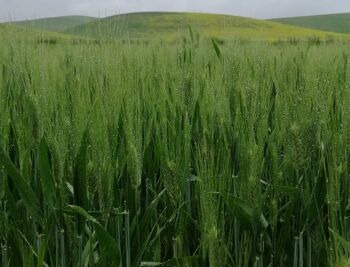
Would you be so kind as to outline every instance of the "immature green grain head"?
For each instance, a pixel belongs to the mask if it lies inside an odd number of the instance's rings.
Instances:
[[[225,266],[224,265],[224,258],[221,252],[222,252],[222,249],[219,244],[218,229],[213,225],[209,230],[208,234],[209,254],[209,260],[210,266],[215,267]]]
[[[131,185],[135,188],[139,188],[141,184],[141,161],[140,156],[135,145],[133,143],[129,142],[128,147],[128,170],[130,177],[131,181]]]
[[[303,140],[302,131],[300,127],[297,123],[293,123],[290,128],[291,140],[290,139],[291,151],[292,159],[294,164],[297,168],[301,168],[304,164],[305,160],[305,154]]]
[[[181,193],[178,178],[179,180],[178,173],[176,163],[173,161],[168,161],[166,164],[163,176],[163,182],[166,189],[172,201],[172,202],[176,203],[179,199],[181,195]]]
[[[42,126],[41,122],[40,117],[39,105],[38,102],[34,96],[28,96],[28,101],[29,111],[28,109],[29,115],[29,122],[31,125],[32,134],[33,138],[34,139],[36,144],[40,143],[42,132]]]

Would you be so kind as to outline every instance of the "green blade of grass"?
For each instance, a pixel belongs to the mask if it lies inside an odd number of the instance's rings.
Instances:
[[[39,201],[34,192],[30,186],[22,176],[19,170],[15,166],[6,154],[2,146],[0,146],[0,161],[4,167],[7,173],[11,178],[22,199],[24,204],[28,211],[33,217],[35,221],[40,222],[42,221],[41,212],[39,206]]]
[[[214,38],[210,39],[212,40],[212,44],[216,55],[221,61],[222,57],[221,51],[215,39]]]
[[[119,262],[120,256],[118,253],[118,247],[117,243],[113,237],[106,231],[98,221],[85,210],[81,207],[73,205],[69,205],[68,208],[77,214],[83,217],[87,220],[92,222],[95,226],[96,233],[96,237],[99,243],[101,256],[103,258],[107,258],[107,257],[111,260],[111,264],[116,264]]]
[[[87,158],[88,136],[88,127],[86,127],[82,139],[79,151],[75,159],[74,174],[73,180],[74,196],[74,203],[78,206],[88,210],[88,199],[87,176]],[[84,216],[78,216],[78,234],[81,235],[85,228],[85,220]]]
[[[49,156],[49,149],[46,140],[43,138],[40,143],[39,150],[39,160],[38,164],[41,180],[41,184],[44,197],[45,200],[48,205],[52,208],[54,207],[55,191],[55,182],[50,163]]]

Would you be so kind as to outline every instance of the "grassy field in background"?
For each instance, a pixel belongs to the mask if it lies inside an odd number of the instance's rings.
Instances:
[[[7,42],[14,46],[21,43],[30,47],[33,45],[42,44],[52,45],[53,46],[57,44],[66,45],[76,45],[86,43],[99,43],[96,39],[92,38],[76,36],[57,32],[46,31],[13,25],[5,24],[0,24],[0,35],[3,42]]]
[[[294,17],[286,18],[272,19],[271,21],[297,26],[332,32],[345,33],[350,33],[350,13],[341,13],[343,14],[338,14],[320,15],[312,16]]]
[[[67,30],[67,29],[75,27],[80,26],[93,21],[97,19],[96,18],[84,16],[62,16],[64,17],[60,17],[46,18],[29,20],[9,22],[9,23],[17,26],[30,28],[40,30],[53,31],[58,32]]]
[[[350,255],[350,91],[349,42],[321,39],[329,34],[254,20],[224,16],[216,23],[217,16],[193,14],[161,14],[145,15],[149,21],[138,24],[138,14],[132,21],[128,16],[117,18],[122,25],[128,25],[131,36],[142,38],[148,36],[147,42],[136,42],[131,39],[101,41],[101,32],[87,35],[99,40],[62,34],[21,29],[11,25],[0,25],[0,168],[0,266],[52,266],[107,267],[111,266],[248,267],[347,267]],[[183,19],[183,39],[168,44],[150,34],[153,24],[160,28],[159,33],[169,32],[168,39],[175,20]],[[225,41],[216,39],[221,35],[220,24],[230,36],[238,28],[242,35]],[[94,26],[124,28],[107,20],[102,20],[97,24],[87,24],[92,30]],[[109,35],[117,28],[109,28]],[[196,24],[188,28],[188,22]]]
[[[236,38],[250,40],[279,40],[283,39],[296,38],[296,39],[314,37],[318,38],[349,39],[349,37],[345,35],[330,33],[304,28],[286,25],[273,22],[242,17],[199,13],[180,13],[151,12],[147,13],[136,13],[120,15],[105,18],[86,24],[68,29],[66,33],[86,36],[99,39],[104,38],[122,38],[159,39],[159,38],[171,40],[182,38],[188,34],[188,27],[189,25],[196,31],[200,32],[202,37],[212,37],[228,39],[232,39]]]

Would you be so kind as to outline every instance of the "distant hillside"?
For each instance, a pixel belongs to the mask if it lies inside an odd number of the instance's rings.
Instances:
[[[174,13],[152,12],[150,13],[137,13],[118,15],[97,20],[83,25],[68,29],[66,33],[74,34],[96,38],[145,38],[149,39],[160,38],[173,38],[180,37],[188,33],[188,25],[202,36],[225,38],[237,38],[264,40],[271,40],[293,38],[303,38],[311,36],[323,38],[323,37],[331,35],[337,38],[342,35],[330,34],[325,32],[282,24],[270,21],[260,20],[242,17],[223,15],[195,13]]]
[[[62,33],[40,30],[29,28],[25,28],[10,24],[0,24],[0,35],[1,37],[0,41],[19,42],[31,43],[35,43],[40,44],[40,43],[52,45],[63,43],[77,44],[84,43],[96,43],[96,40],[90,38],[86,38],[78,36],[74,36]]]
[[[322,15],[312,16],[294,17],[286,18],[272,19],[271,21],[297,26],[305,27],[315,29],[334,32],[343,33],[350,33],[350,13],[344,13],[342,14],[336,14]]]
[[[64,31],[70,28],[80,26],[93,21],[97,18],[82,16],[65,16],[63,17],[58,17],[38,19],[33,20],[29,20],[14,22],[10,23],[12,24],[23,27],[28,27],[41,30],[54,31]]]

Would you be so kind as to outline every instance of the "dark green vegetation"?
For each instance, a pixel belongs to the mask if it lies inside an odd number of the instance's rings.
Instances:
[[[271,20],[276,22],[283,23],[290,25],[298,26],[303,27],[310,28],[332,32],[346,33],[350,33],[350,13],[344,13],[342,14],[337,14],[321,15],[313,16],[295,17],[275,19]]]
[[[171,13],[160,12],[156,13],[138,13],[119,15],[102,19],[76,27],[68,29],[67,33],[101,39],[130,38],[150,39],[153,40],[161,38],[169,40],[180,39],[187,35],[189,24],[196,31],[200,32],[202,37],[214,37],[228,39],[238,38],[249,40],[276,40],[292,38],[302,38],[306,39],[310,37],[322,38],[345,39],[349,38],[340,34],[335,34],[304,28],[291,26],[273,22],[241,17],[222,15],[195,13]]]
[[[76,27],[93,21],[97,18],[82,16],[64,16],[62,17],[45,18],[41,19],[29,20],[13,22],[11,24],[18,26],[31,28],[41,30],[54,31],[58,32],[66,30],[70,28]]]
[[[252,43],[227,42],[223,46],[214,41],[197,41],[192,32],[191,37],[176,45],[167,45],[155,42],[144,45],[111,43],[74,45],[18,42],[0,39],[0,234],[2,266],[247,266],[333,266],[349,257],[349,215],[350,91],[349,46],[341,44],[324,44],[272,45],[264,42]]]

